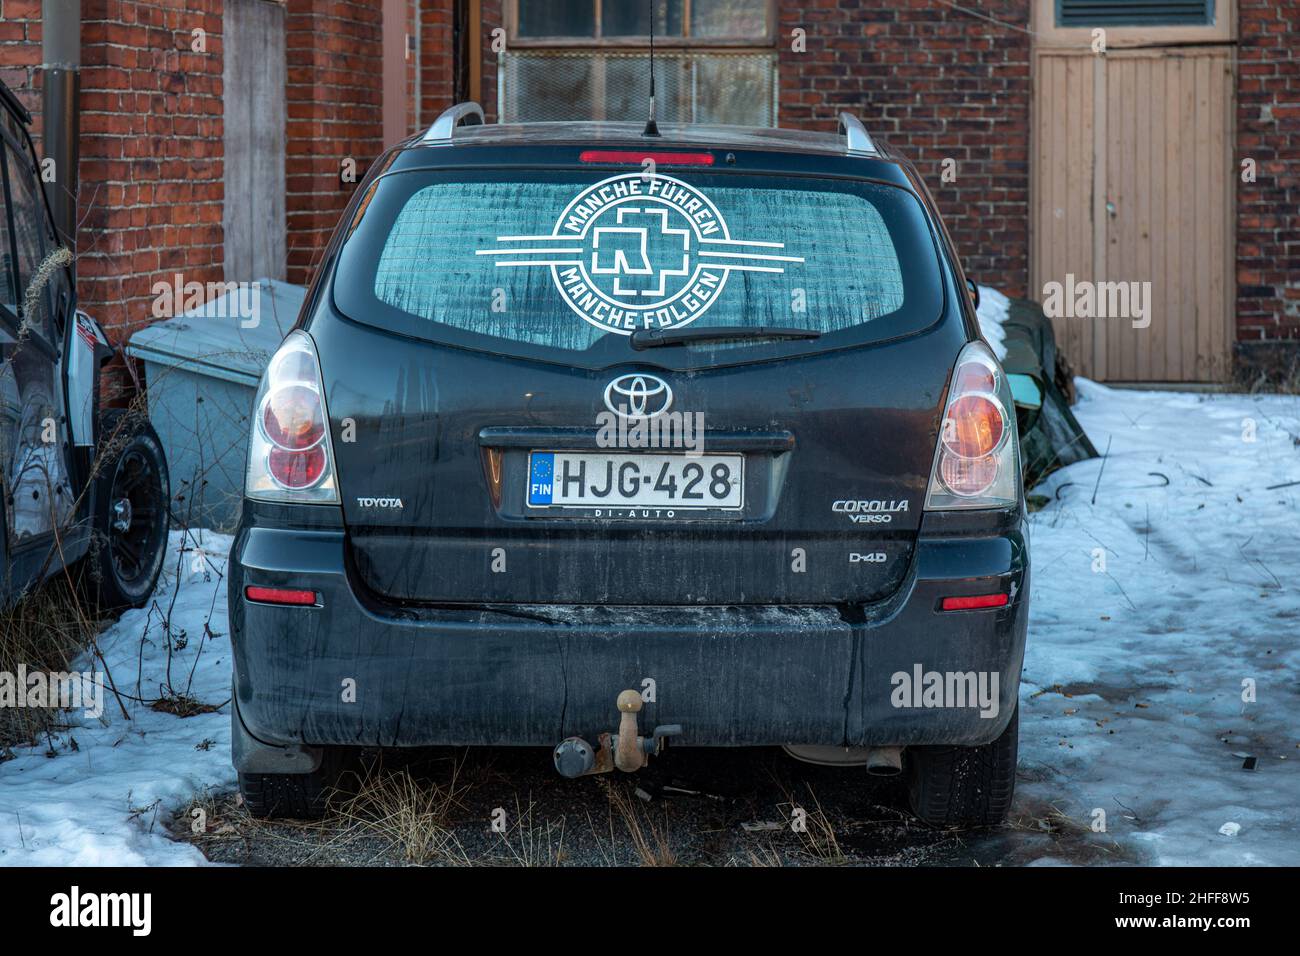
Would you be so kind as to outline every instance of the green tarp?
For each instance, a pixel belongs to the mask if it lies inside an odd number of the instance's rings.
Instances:
[[[1057,352],[1052,326],[1038,303],[1011,298],[1007,316],[1002,322],[1005,356],[1002,361],[1011,384],[1016,406],[1026,487],[1030,488],[1055,469],[1096,456],[1097,451],[1070,410],[1073,393],[1072,376],[1068,365]]]

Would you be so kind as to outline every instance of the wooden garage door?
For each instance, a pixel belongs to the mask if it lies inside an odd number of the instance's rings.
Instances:
[[[1150,282],[1150,326],[1136,329],[1129,319],[1055,318],[1057,337],[1079,373],[1104,380],[1174,382],[1218,381],[1228,377],[1234,295],[1232,257],[1234,253],[1232,129],[1233,81],[1230,47],[1116,49],[1101,57],[1086,51],[1042,51],[1035,56],[1034,230],[1031,284],[1041,301],[1045,284],[1068,280]]]

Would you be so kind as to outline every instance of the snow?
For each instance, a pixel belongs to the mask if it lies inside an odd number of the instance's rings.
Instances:
[[[167,641],[162,622],[174,595],[170,616],[173,644],[170,686],[210,705],[221,705],[230,698],[230,652],[223,578],[231,538],[203,531],[185,537],[173,531],[164,579],[147,608],[129,611],[99,637],[99,644],[131,720],[125,719],[112,691],[106,688],[101,719],[87,718],[82,710],[66,711],[69,729],[52,737],[54,755],[48,756],[49,744],[20,751],[14,759],[0,763],[0,866],[196,865],[205,861],[196,848],[168,839],[162,821],[205,788],[229,788],[235,784],[230,759],[229,707],[185,718],[150,709],[167,681]],[[85,657],[74,666],[78,670],[103,670]]]
[[[1056,473],[1032,492],[1054,500],[1031,521],[1031,619],[1021,695],[1020,771],[1022,796],[1044,800],[1087,826],[1096,807],[1106,812],[1107,834],[1152,865],[1300,865],[1300,608],[1300,537],[1295,533],[1299,486],[1269,488],[1300,479],[1300,397],[1117,391],[1079,378],[1078,417],[1095,446],[1110,453]],[[1243,702],[1243,681],[1254,681],[1255,701]],[[1256,770],[1242,770],[1247,755],[1257,757]]]
[[[979,285],[980,302],[976,312],[982,335],[1000,362],[1006,358],[1005,335],[1003,324],[1009,315],[1010,299],[998,290]]]
[[[1080,463],[1056,473],[1032,493],[1050,499],[1030,520],[1033,571],[1031,621],[1022,692],[1019,811],[1051,806],[1086,828],[1103,809],[1108,832],[1091,838],[1118,842],[1127,860],[1155,864],[1300,865],[1300,596],[1300,537],[1295,530],[1300,485],[1269,488],[1300,479],[1300,397],[1115,391],[1080,378],[1077,415],[1105,459]],[[229,756],[230,653],[223,581],[229,537],[198,532],[211,561],[206,580],[176,533],[167,576],[150,608],[129,612],[99,640],[120,691],[152,702],[166,680],[167,648],[159,618],[175,594],[173,633],[187,638],[171,659],[172,685],[182,687],[194,668],[192,695],[222,710],[182,719],[127,699],[128,722],[109,693],[101,722],[70,714],[73,729],[55,736],[53,757],[37,746],[0,765],[0,864],[202,864],[196,849],[167,839],[160,821],[205,789],[229,791],[235,783]],[[1037,863],[1062,864],[1049,842]],[[1242,701],[1245,680],[1254,681],[1255,701]],[[1256,770],[1242,769],[1247,757],[1256,757]]]

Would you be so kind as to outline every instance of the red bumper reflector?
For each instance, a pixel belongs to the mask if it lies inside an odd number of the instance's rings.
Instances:
[[[947,597],[942,600],[941,609],[945,611],[992,608],[1006,606],[1009,602],[1008,595],[1004,593],[969,596]]]
[[[316,605],[316,594],[312,590],[250,586],[246,586],[245,595],[248,600],[274,604],[298,606]]]
[[[580,161],[584,163],[641,164],[648,158],[658,165],[691,166],[710,166],[714,164],[713,153],[701,152],[653,152],[625,150],[586,150],[580,153]]]

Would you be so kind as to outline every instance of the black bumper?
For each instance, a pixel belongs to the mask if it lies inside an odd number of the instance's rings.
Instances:
[[[891,599],[876,605],[840,607],[580,607],[553,605],[500,608],[400,608],[372,600],[350,573],[344,532],[334,528],[310,530],[244,525],[236,537],[228,577],[237,728],[246,733],[245,746],[553,745],[570,734],[589,737],[617,727],[616,694],[625,688],[654,689],[641,715],[642,732],[656,724],[681,723],[685,732],[674,743],[702,746],[800,744],[859,745],[982,744],[999,736],[1016,706],[1028,614],[1028,556],[1018,517],[1010,516],[994,533],[921,534],[906,582]],[[923,706],[919,688],[904,700],[896,674],[912,675],[921,672],[975,674],[996,690],[996,707]],[[248,584],[316,589],[320,607],[278,607],[246,601],[243,588]],[[1006,608],[940,612],[942,597],[997,592],[1012,595]]]

